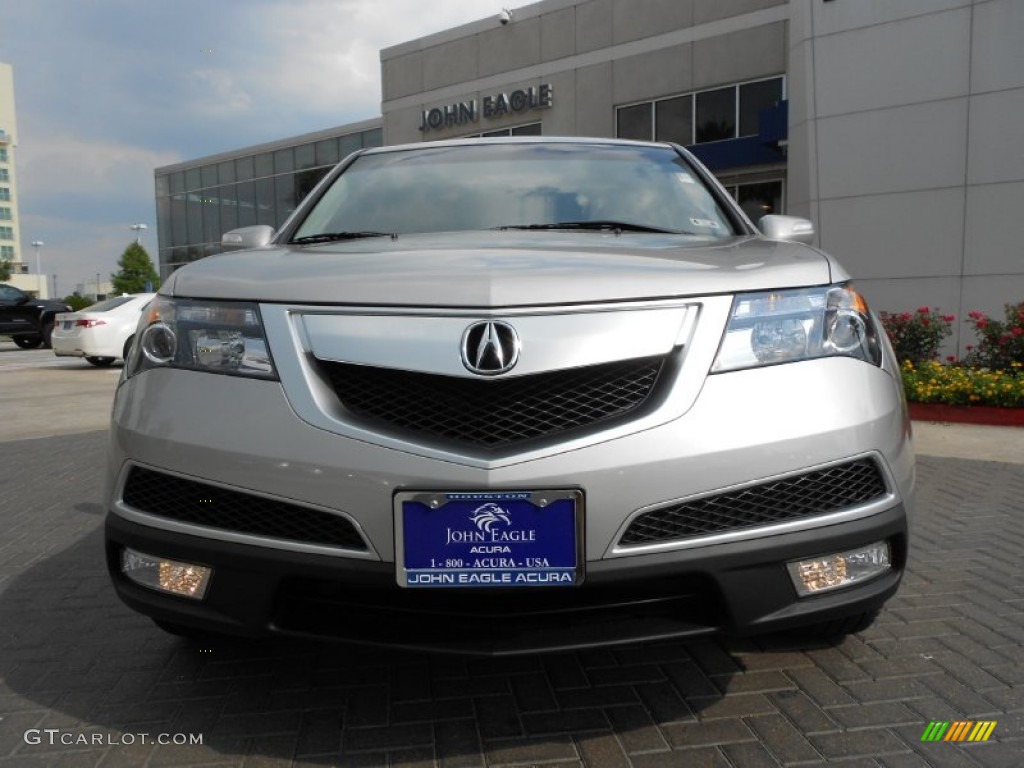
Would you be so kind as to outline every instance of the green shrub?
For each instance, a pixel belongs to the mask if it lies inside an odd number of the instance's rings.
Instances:
[[[967,347],[966,363],[995,370],[1008,371],[1016,364],[1024,363],[1024,302],[1005,305],[1006,320],[1000,321],[991,319],[983,312],[974,311],[969,313],[967,322],[973,327],[978,340],[977,346]]]
[[[880,318],[900,363],[907,361],[917,364],[936,359],[943,340],[951,335],[954,315],[942,314],[938,310],[927,307],[921,307],[914,313],[896,313],[880,312]]]

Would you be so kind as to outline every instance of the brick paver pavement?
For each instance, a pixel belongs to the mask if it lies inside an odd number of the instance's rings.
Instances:
[[[224,643],[204,648],[172,638],[120,604],[109,586],[102,561],[101,473],[105,436],[92,433],[0,444],[0,766],[322,766],[637,766],[814,766],[841,759],[846,766],[1024,766],[1024,586],[1020,565],[1024,542],[1024,466],[930,458],[919,460],[919,496],[910,573],[876,626],[837,645],[802,645],[794,640],[672,642],[617,649],[496,660],[440,657],[290,642]],[[989,743],[921,743],[922,732],[931,720],[998,721]],[[202,735],[202,745],[143,743],[144,735]]]

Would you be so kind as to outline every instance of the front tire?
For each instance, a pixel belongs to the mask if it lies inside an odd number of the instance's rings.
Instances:
[[[86,356],[86,361],[97,367],[106,367],[111,365],[114,361],[114,357],[102,357]]]
[[[43,339],[37,336],[14,336],[12,339],[16,346],[22,349],[34,349],[40,346],[43,340]]]

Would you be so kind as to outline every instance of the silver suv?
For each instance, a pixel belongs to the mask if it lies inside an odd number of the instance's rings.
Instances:
[[[118,390],[112,418],[106,529],[108,567],[122,600],[174,633],[276,634],[469,653],[516,653],[719,632],[748,633],[796,628],[833,635],[863,629],[897,588],[906,563],[914,468],[909,425],[896,363],[878,322],[837,261],[810,246],[810,221],[770,215],[756,229],[703,166],[679,146],[607,140],[534,138],[465,140],[373,149],[351,155],[323,180],[276,234],[261,226],[226,233],[225,247],[247,249],[202,260],[173,273],[143,316]]]

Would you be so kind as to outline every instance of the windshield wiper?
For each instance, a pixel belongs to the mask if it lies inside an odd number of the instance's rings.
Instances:
[[[692,232],[668,229],[630,222],[611,220],[584,220],[582,221],[568,221],[539,224],[507,225],[493,228],[500,230],[580,230],[611,231],[620,232],[624,231],[692,235]]]
[[[337,241],[367,238],[378,237],[389,237],[392,239],[397,239],[397,234],[393,233],[370,231],[343,231],[341,232],[323,233],[315,235],[311,235],[293,239],[290,243],[300,245],[322,243]]]

